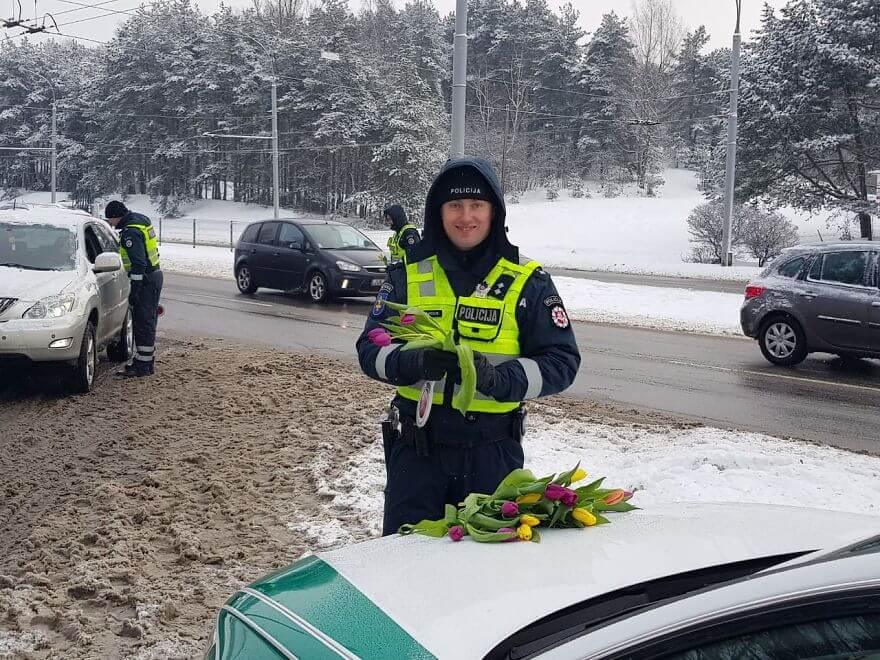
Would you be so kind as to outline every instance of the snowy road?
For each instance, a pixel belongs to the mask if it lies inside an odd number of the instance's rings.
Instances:
[[[579,323],[575,327],[584,358],[582,369],[569,395],[644,409],[666,411],[714,425],[802,439],[880,455],[880,419],[875,413],[880,400],[880,365],[875,361],[862,361],[851,366],[825,355],[813,355],[795,370],[780,370],[767,364],[751,341]],[[353,346],[370,303],[368,299],[352,300],[321,307],[284,293],[262,292],[252,297],[239,296],[232,282],[168,274],[163,299],[168,312],[160,324],[167,329],[199,335],[216,336],[285,348],[312,349],[354,362]]]

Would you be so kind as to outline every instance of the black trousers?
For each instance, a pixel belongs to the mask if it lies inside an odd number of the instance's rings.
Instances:
[[[134,357],[132,367],[137,370],[152,373],[154,368],[155,348],[155,337],[158,318],[158,308],[163,282],[163,275],[160,269],[145,275],[140,282],[132,280],[129,301],[132,314],[135,345]]]
[[[451,444],[433,444],[427,457],[418,455],[414,446],[398,438],[385,443],[386,480],[383,526],[383,535],[395,534],[401,524],[416,523],[424,519],[439,519],[445,516],[445,504],[458,505],[470,492],[491,493],[511,470],[523,467],[524,457],[520,441],[514,438],[512,433],[486,433],[478,423],[469,438],[463,439],[461,435],[447,436]],[[432,418],[427,427],[436,426]]]

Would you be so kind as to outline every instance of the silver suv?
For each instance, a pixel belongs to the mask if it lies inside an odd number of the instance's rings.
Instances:
[[[87,392],[93,388],[99,350],[106,347],[109,359],[119,362],[130,361],[133,347],[132,321],[128,306],[129,282],[122,265],[117,237],[108,224],[83,212],[52,206],[18,206],[12,209],[0,209],[0,365],[32,365],[39,362],[52,362],[62,368],[70,386],[74,391]]]
[[[811,352],[825,352],[847,357],[880,357],[880,279],[877,274],[880,261],[880,245],[866,240],[798,246],[787,250],[767,267],[758,278],[748,284],[741,310],[741,324],[744,334],[758,340],[763,355],[774,364],[788,366],[798,364]]]

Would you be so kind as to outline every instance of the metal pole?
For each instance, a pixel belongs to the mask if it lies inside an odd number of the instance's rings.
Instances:
[[[52,110],[52,142],[51,165],[51,203],[56,204],[56,156],[57,156],[56,105],[55,101],[53,99]]]
[[[731,80],[730,103],[728,118],[728,132],[724,203],[724,217],[722,241],[722,266],[732,266],[731,240],[734,200],[734,192],[736,161],[737,122],[739,73],[741,40],[740,29],[740,12],[741,0],[736,0],[737,10],[737,18],[735,31],[733,37],[731,60]]]
[[[453,70],[452,111],[452,135],[450,156],[464,156],[465,124],[466,84],[467,60],[467,0],[456,0]]]
[[[276,81],[273,77],[271,89],[272,119],[272,150],[273,172],[273,208],[274,218],[278,220],[279,214],[279,160],[277,108],[277,86]]]
[[[196,220],[197,219],[193,218],[193,240],[192,244],[194,249],[196,246]]]
[[[230,221],[230,251],[233,251],[233,221]]]
[[[505,179],[506,151],[507,137],[509,118],[509,104],[506,105],[505,124],[503,138],[502,158],[501,167],[501,189],[503,194],[505,188]]]

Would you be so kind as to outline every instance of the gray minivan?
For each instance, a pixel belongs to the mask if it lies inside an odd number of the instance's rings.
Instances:
[[[880,245],[869,241],[850,241],[798,246],[787,250],[764,270],[759,277],[747,285],[741,312],[741,324],[744,334],[757,340],[766,359],[777,365],[790,366],[800,363],[811,352],[825,352],[847,357],[880,357],[880,279],[877,274],[880,261]]]

